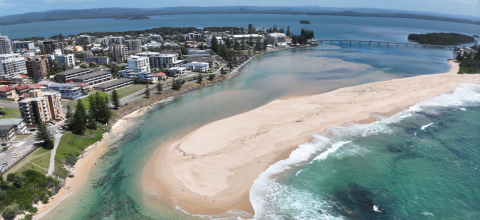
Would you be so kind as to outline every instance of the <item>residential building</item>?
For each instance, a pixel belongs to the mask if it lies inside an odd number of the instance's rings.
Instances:
[[[48,122],[57,119],[63,118],[63,114],[62,109],[60,103],[60,93],[56,91],[50,90],[42,90],[33,90],[29,92],[30,97],[22,100],[18,102],[21,114],[24,121],[27,125],[31,125],[38,124],[40,119],[44,122]]]
[[[141,45],[142,47],[141,40],[135,39],[131,39],[133,40],[125,40],[125,45],[127,46],[129,53],[137,53],[142,51]]]
[[[149,59],[149,63],[151,68],[158,68],[163,69],[175,67],[180,67],[183,62],[182,60],[178,60],[178,55],[176,54],[164,54],[156,52],[145,52],[143,53],[137,53],[136,56],[143,57],[148,57]]]
[[[16,134],[24,134],[26,131],[27,130],[26,125],[23,121],[23,119],[17,118],[8,118],[6,119],[0,119],[0,126],[11,125],[13,126],[15,135]]]
[[[40,47],[42,54],[54,54],[54,51],[58,49],[62,50],[64,47],[63,43],[56,40],[45,40]]]
[[[158,79],[155,81],[161,80],[165,80],[167,77],[165,73],[161,72],[153,74],[153,78],[154,77]]]
[[[28,77],[27,75],[19,74],[11,78],[12,82],[20,83],[22,84],[27,83]]]
[[[2,142],[7,142],[12,141],[16,138],[14,125],[4,125],[0,124],[0,137]]]
[[[70,66],[74,66],[75,64],[75,59],[74,54],[65,54],[63,55],[56,55],[55,58],[56,62],[62,64],[64,64]]]
[[[25,85],[20,85],[13,88],[15,89],[15,90],[18,95],[22,95],[26,93],[28,93],[29,89],[30,90],[29,86]]]
[[[13,50],[15,51],[19,51],[28,50],[26,51],[33,50],[35,47],[35,45],[33,41],[16,41],[14,42],[13,43]]]
[[[151,34],[149,37],[149,39],[157,41],[163,41],[163,38],[159,35],[155,34]]]
[[[136,72],[145,72],[150,73],[150,66],[149,57],[143,56],[134,56],[132,55],[128,57],[127,61],[127,65],[128,69],[132,70]]]
[[[76,77],[71,79],[71,81],[78,83],[86,83],[90,85],[93,85],[113,79],[112,78],[111,73],[106,71],[96,71],[98,72],[93,72],[82,75]]]
[[[268,43],[269,43],[273,45],[277,44],[279,46],[287,46],[286,35],[282,33],[269,33],[268,35],[267,33],[267,37]]]
[[[184,67],[174,67],[169,69],[168,68],[167,74],[170,76],[175,77],[183,75],[186,73],[186,68]]]
[[[110,92],[110,91],[122,88],[132,84],[134,80],[130,78],[122,78],[114,80],[92,87],[96,90],[102,91],[105,92]]]
[[[119,76],[125,78],[138,78],[142,80],[146,80],[151,82],[153,81],[157,81],[155,76],[149,72],[138,72],[128,69],[124,69],[126,70],[119,71]]]
[[[89,56],[87,57],[86,57],[85,61],[88,63],[94,62],[99,65],[103,65],[111,63],[110,62],[110,58],[107,56]]]
[[[197,56],[191,56],[189,55],[188,57],[184,57],[184,61],[189,62],[187,63],[196,62],[204,62],[209,64],[209,68],[212,69],[213,69],[215,62],[215,61],[214,57],[210,56],[209,57]]]
[[[207,45],[209,46],[211,45],[211,41],[213,37],[215,37],[217,40],[217,42],[220,46],[220,44],[224,44],[223,38],[218,36],[210,36],[207,38]]]
[[[0,79],[10,79],[16,75],[21,74],[27,74],[27,68],[26,70],[25,60],[21,55],[17,54],[0,54]]]
[[[209,69],[209,64],[205,62],[193,62],[185,64],[182,66],[184,67],[191,71],[198,72],[207,72]]]
[[[8,37],[9,36],[1,36],[0,34],[0,54],[12,54],[13,52],[11,42]]]
[[[82,90],[82,88],[75,84],[71,83],[49,83],[48,85],[48,89],[59,91],[62,99],[70,99],[75,100],[79,98],[83,95]]]
[[[25,60],[25,64],[27,69],[28,75],[28,76],[38,80],[46,76],[47,75],[50,68],[49,62],[47,57],[38,55],[40,56],[34,56],[26,57]]]
[[[23,57],[27,58],[25,57],[35,56],[35,52],[24,52],[23,55]]]
[[[3,99],[17,101],[19,97],[18,96],[14,88],[7,86],[1,86],[0,89],[0,99]]]
[[[201,37],[201,35],[199,34],[193,33],[190,33],[186,34],[182,34],[180,35],[181,39],[179,40],[184,41],[195,41],[200,39]]]
[[[76,37],[76,44],[81,44],[85,43],[90,44],[93,40],[94,42],[95,37],[87,35],[80,35]]]
[[[254,45],[257,42],[263,42],[264,38],[264,36],[263,35],[253,34],[247,34],[243,35],[232,35],[231,38],[232,39],[234,44],[239,43],[241,46],[244,42],[247,43],[251,41]]]
[[[77,69],[73,69],[58,73],[55,75],[55,79],[59,82],[66,82],[71,81],[72,77],[73,78],[93,72],[93,70],[89,69],[79,68]]]
[[[127,48],[125,45],[117,44],[112,44],[109,48],[109,53],[111,54],[112,60],[112,61],[117,62],[122,62],[126,60],[127,58],[128,49]]]

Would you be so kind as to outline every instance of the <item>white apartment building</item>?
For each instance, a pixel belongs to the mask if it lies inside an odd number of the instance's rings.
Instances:
[[[286,46],[287,44],[286,39],[286,35],[282,33],[269,33],[268,35],[267,33],[267,37],[268,43],[269,43],[273,45],[277,44],[279,46]]]
[[[16,51],[29,50],[33,50],[35,46],[33,41],[15,41],[17,42],[13,42],[13,49]]]
[[[55,58],[56,62],[59,63],[63,63],[69,66],[74,66],[75,64],[75,59],[74,54],[65,54],[63,55],[56,55]]]
[[[191,71],[198,72],[207,72],[209,69],[209,63],[203,62],[193,62],[185,64],[182,66],[184,67]]]
[[[8,37],[9,36],[1,36],[0,34],[0,54],[12,54],[13,52],[11,42]]]
[[[163,54],[156,52],[146,52],[142,53],[137,53],[136,56],[145,57],[149,57],[150,67],[155,68],[160,68],[162,69],[176,67],[180,67],[183,62],[182,60],[178,60],[178,55],[176,54]]]
[[[232,39],[234,44],[238,42],[239,44],[243,44],[244,41],[246,43],[250,41],[253,43],[260,42],[260,43],[263,42],[264,38],[264,36],[263,35],[253,34],[247,34],[243,35],[232,35],[231,38]]]
[[[27,74],[26,62],[24,57],[18,54],[1,54],[0,57],[0,79],[10,79],[16,75],[21,74]]]
[[[150,65],[149,58],[144,56],[135,56],[131,55],[127,60],[127,65],[128,69],[132,70],[136,72],[141,72],[150,73]]]

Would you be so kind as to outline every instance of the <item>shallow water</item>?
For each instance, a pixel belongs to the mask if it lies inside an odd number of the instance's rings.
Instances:
[[[235,78],[178,96],[171,101],[152,106],[143,116],[132,119],[135,123],[116,144],[111,144],[109,153],[97,163],[84,187],[73,194],[66,201],[50,211],[43,219],[173,219],[210,218],[205,216],[191,216],[162,200],[144,194],[140,184],[141,172],[154,150],[164,142],[208,123],[248,111],[284,96],[317,94],[339,88],[395,78],[444,72],[448,71],[449,67],[445,60],[452,56],[452,51],[438,49],[350,46],[322,45],[321,46],[270,53],[257,57],[245,66]],[[332,24],[325,24],[326,28],[340,25],[349,30],[356,37],[368,39],[374,36],[379,40],[393,40],[398,38],[398,30],[406,27],[389,27],[373,23],[369,25],[349,25],[351,21],[340,17]],[[248,216],[241,212],[233,212],[213,217],[218,218],[237,216]],[[309,195],[307,189],[293,196],[300,197]],[[317,28],[315,34],[326,34],[327,29]],[[216,26],[209,21],[205,18],[203,26]],[[288,170],[282,180],[288,181],[289,175]],[[444,23],[447,31],[450,23]],[[352,186],[361,192],[363,188]],[[437,23],[433,22],[430,26],[435,27]],[[412,24],[415,29],[419,24]],[[319,204],[309,203],[315,207]],[[271,22],[267,19],[261,22]]]

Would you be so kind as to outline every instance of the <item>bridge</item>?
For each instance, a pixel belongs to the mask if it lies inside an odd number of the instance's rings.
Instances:
[[[313,41],[319,42],[319,44],[323,44],[324,42],[332,44],[335,42],[337,42],[341,45],[344,43],[351,45],[352,45],[352,41],[355,45],[358,43],[358,45],[365,45],[372,46],[370,45],[379,46],[384,45],[388,46],[392,45],[393,46],[401,46],[410,47],[408,46],[415,47],[423,47],[427,48],[428,47],[433,48],[450,49],[452,50],[456,47],[452,46],[435,45],[425,44],[408,43],[394,42],[378,41],[366,40],[352,40],[332,39],[317,39]]]

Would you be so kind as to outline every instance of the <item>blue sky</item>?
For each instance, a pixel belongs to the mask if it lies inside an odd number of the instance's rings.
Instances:
[[[135,0],[36,0],[0,0],[0,16],[5,15],[32,12],[36,12],[57,9],[79,9],[92,8],[115,7],[155,8],[160,7],[183,6],[234,6],[240,4],[250,6],[297,6],[316,5],[326,7],[354,7],[375,8],[396,9],[434,12],[461,15],[466,15],[480,17],[480,0],[294,0],[248,0],[236,1],[214,0]]]

